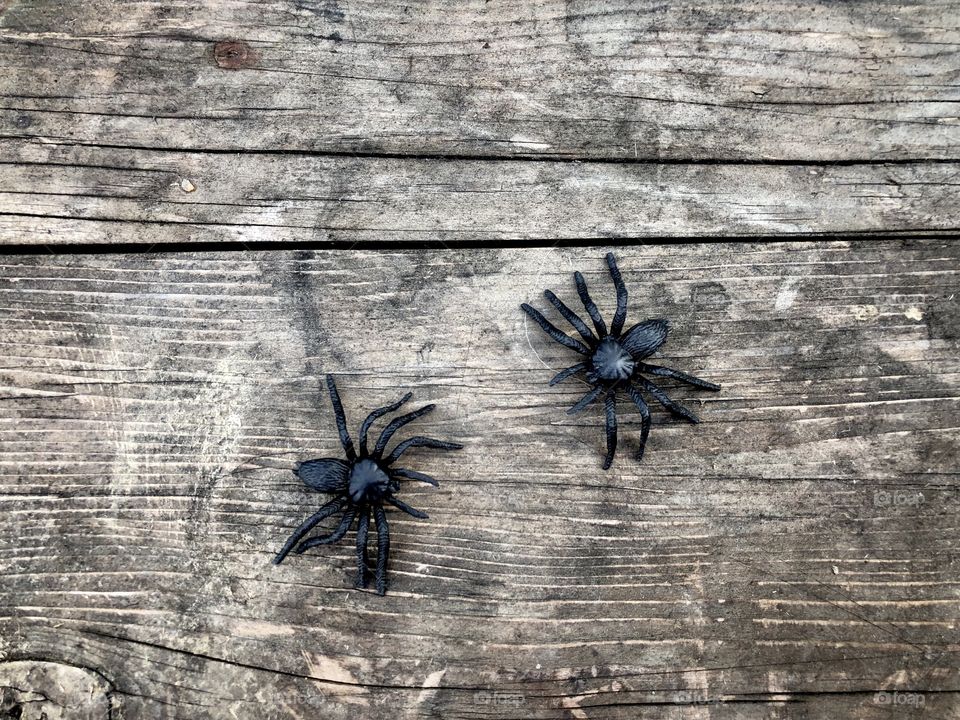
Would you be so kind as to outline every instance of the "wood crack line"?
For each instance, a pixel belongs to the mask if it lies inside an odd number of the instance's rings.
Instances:
[[[88,629],[83,632],[88,635],[116,642],[122,642],[172,653],[183,655],[208,662],[217,662],[243,669],[252,670],[271,674],[347,687],[372,688],[422,692],[423,685],[408,685],[373,683],[350,682],[345,680],[336,680],[280,669],[269,668],[250,663],[241,662],[152,642],[113,635]],[[471,692],[486,689],[480,686],[444,685],[443,689],[463,690]]]
[[[162,153],[228,155],[299,156],[362,159],[455,162],[519,162],[638,165],[659,165],[782,166],[813,167],[885,166],[933,164],[960,164],[960,157],[952,158],[915,157],[891,160],[870,157],[829,160],[818,160],[807,158],[660,158],[589,156],[553,153],[525,154],[520,153],[500,154],[414,153],[380,151],[227,147],[222,148],[118,144],[71,141],[67,138],[49,138],[27,135],[0,135],[0,140],[16,140],[24,142],[40,142],[47,146],[51,145],[132,151],[145,151]]]

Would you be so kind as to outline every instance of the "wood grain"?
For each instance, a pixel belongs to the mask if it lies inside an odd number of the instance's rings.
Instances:
[[[860,161],[955,158],[960,138],[957,86],[960,5],[953,0],[916,3],[638,2],[623,0],[542,0],[520,4],[496,0],[395,4],[366,0],[285,0],[216,2],[121,0],[93,3],[49,3],[42,0],[14,0],[0,13],[0,127],[3,135],[43,142],[220,151],[264,150],[415,155],[637,160]]]
[[[842,3],[640,3],[617,0],[549,0],[518,5],[497,0],[403,5],[333,0],[198,3],[134,0],[65,4],[17,0],[0,7],[0,243],[19,245],[231,243],[604,243],[611,240],[674,237],[832,237],[955,234],[960,120],[956,87],[960,8],[956,1],[908,4]]]
[[[547,286],[573,301],[572,269],[583,269],[606,315],[613,309],[600,249],[324,251],[177,254],[12,256],[0,262],[0,384],[0,571],[0,684],[36,660],[89,670],[102,681],[116,717],[200,718],[395,717],[492,718],[882,718],[896,701],[899,717],[957,717],[960,707],[958,613],[958,248],[944,240],[618,248],[618,258],[631,294],[629,319],[669,316],[674,329],[661,361],[723,384],[719,395],[678,387],[670,391],[701,414],[700,426],[681,424],[657,410],[644,463],[631,459],[639,431],[638,417],[621,404],[621,452],[610,472],[601,472],[601,409],[566,417],[581,385],[545,386],[552,373],[572,360],[518,311],[523,300],[547,310],[539,292]],[[432,515],[423,522],[392,516],[391,591],[385,598],[350,590],[351,544],[319,550],[276,567],[268,561],[293,527],[321,502],[288,472],[295,459],[338,453],[331,412],[318,384],[324,372],[336,372],[350,421],[408,389],[439,408],[421,423],[425,433],[464,442],[463,452],[411,454],[418,468],[441,478],[441,488],[412,487],[403,496]]]
[[[444,243],[533,241],[606,242],[613,238],[658,238],[674,236],[884,235],[955,232],[958,163],[817,166],[695,165],[629,165],[587,163],[324,157],[254,153],[236,155],[81,148],[0,142],[0,243],[63,245],[79,243],[306,242]]]

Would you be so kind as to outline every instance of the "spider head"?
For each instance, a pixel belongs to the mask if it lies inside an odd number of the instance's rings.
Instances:
[[[589,376],[598,380],[610,382],[615,382],[628,379],[633,373],[636,365],[635,360],[621,345],[618,341],[611,337],[607,337],[599,342],[591,357],[591,367]]]
[[[356,505],[367,499],[377,499],[383,496],[390,488],[390,480],[386,472],[373,460],[365,458],[356,462],[351,469],[348,488],[350,498]]]

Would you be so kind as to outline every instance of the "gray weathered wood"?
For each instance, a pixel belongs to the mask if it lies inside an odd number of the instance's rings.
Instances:
[[[620,458],[603,474],[600,409],[572,419],[562,413],[583,390],[576,382],[547,389],[547,378],[572,360],[518,312],[548,285],[572,300],[571,269],[583,268],[608,312],[612,304],[599,249],[322,251],[94,256],[51,255],[75,243],[466,241],[588,242],[669,236],[918,235],[956,232],[958,3],[628,3],[623,1],[391,3],[327,0],[53,3],[42,0],[0,0],[0,242],[50,248],[0,261],[0,575],[0,716],[152,718],[868,718],[897,716],[960,717],[957,531],[958,248],[942,241],[620,248],[633,317],[668,315],[676,328],[663,360],[723,383],[721,395],[675,390],[704,420],[693,428],[658,413],[644,464],[630,461],[640,425],[623,404]],[[324,371],[336,371],[351,420],[407,387],[440,406],[423,431],[465,442],[464,452],[412,456],[443,485],[412,488],[405,497],[432,515],[426,523],[393,516],[392,592],[384,599],[350,590],[350,544],[269,565],[285,535],[320,502],[288,473],[294,459],[338,452],[329,408],[317,384]]]
[[[20,720],[110,720],[112,708],[108,685],[102,676],[87,669],[51,662],[28,660],[0,662],[0,710],[5,718],[16,718]]]
[[[922,234],[956,230],[957,148],[960,138],[955,85],[960,8],[955,1],[908,5],[767,3],[760,7],[731,3],[536,2],[519,6],[498,2],[392,4],[304,0],[210,3],[123,1],[68,4],[15,0],[0,6],[0,244],[145,243],[241,241],[601,241],[613,237]]]
[[[352,158],[254,154],[232,155],[80,148],[0,142],[0,243],[62,244],[77,243],[233,241],[421,241],[586,240],[675,236],[915,233],[955,230],[958,163],[833,166],[679,165],[625,165],[588,163]]]
[[[637,417],[621,406],[621,454],[610,472],[601,472],[601,410],[566,417],[581,385],[545,386],[553,371],[571,362],[570,352],[546,339],[518,310],[547,286],[573,301],[572,269],[582,268],[606,314],[613,308],[600,250],[347,251],[6,257],[1,264],[0,508],[0,661],[42,660],[92,670],[107,683],[116,717],[177,718],[576,718],[890,718],[875,693],[923,693],[897,716],[956,717],[960,709],[958,613],[958,249],[944,240],[625,248],[617,250],[631,294],[630,320],[663,315],[675,321],[662,361],[724,384],[720,394],[675,390],[704,420],[693,428],[658,411],[643,465],[629,458],[639,432]],[[404,497],[431,514],[430,521],[393,520],[392,590],[385,599],[351,590],[350,543],[271,565],[271,554],[319,500],[288,472],[294,459],[338,453],[330,409],[318,385],[327,370],[337,374],[350,420],[407,389],[439,405],[422,430],[466,443],[461,453],[417,452],[416,466],[441,478],[441,488],[412,487]]]
[[[53,3],[42,0],[10,0],[0,4],[0,134],[45,142],[204,150],[258,150],[502,156],[547,156],[578,159],[884,160],[958,157],[957,81],[960,7],[954,0],[913,3],[676,2],[662,3],[621,0],[542,0],[526,3],[481,0],[395,4],[375,1],[291,0],[208,2],[124,0],[90,3]]]

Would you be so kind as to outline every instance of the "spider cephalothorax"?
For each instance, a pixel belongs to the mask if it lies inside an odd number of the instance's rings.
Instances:
[[[585,356],[585,360],[561,371],[549,382],[552,386],[582,371],[592,389],[567,411],[572,414],[582,410],[605,392],[607,451],[602,468],[608,469],[612,463],[617,443],[616,393],[619,389],[627,393],[638,409],[642,420],[638,459],[642,459],[651,424],[650,411],[641,394],[642,389],[673,413],[694,423],[700,422],[692,412],[670,399],[662,389],[644,377],[642,373],[675,379],[704,389],[719,390],[720,386],[674,369],[648,364],[643,362],[666,342],[670,324],[664,319],[649,319],[623,330],[626,315],[628,294],[613,254],[608,252],[606,258],[617,293],[617,306],[609,331],[587,289],[586,282],[579,271],[574,276],[579,296],[597,332],[591,331],[584,321],[549,290],[544,291],[545,297],[583,338],[582,342],[562,332],[534,308],[525,303],[520,306],[551,338]]]
[[[389,454],[384,457],[384,451],[393,434],[404,425],[432,411],[436,407],[432,404],[393,419],[383,430],[372,450],[367,448],[367,432],[377,419],[398,409],[413,396],[409,393],[393,404],[372,411],[360,427],[358,453],[348,433],[344,411],[332,376],[328,375],[326,380],[336,418],[340,440],[347,459],[323,458],[298,463],[293,472],[309,487],[336,496],[297,528],[274,559],[273,563],[280,564],[290,551],[301,553],[312,547],[336,542],[344,537],[356,518],[357,522],[356,541],[357,571],[355,587],[364,589],[367,584],[367,569],[366,548],[370,517],[372,513],[378,537],[378,548],[375,579],[378,595],[386,592],[386,569],[389,552],[389,531],[383,504],[388,503],[415,517],[425,519],[428,515],[411,507],[395,496],[403,480],[418,480],[437,486],[438,482],[432,477],[415,471],[392,466],[406,450],[413,447],[427,447],[448,450],[461,449],[461,445],[416,435],[397,444]],[[334,531],[326,535],[302,540],[304,536],[326,517],[342,512],[340,523]]]

